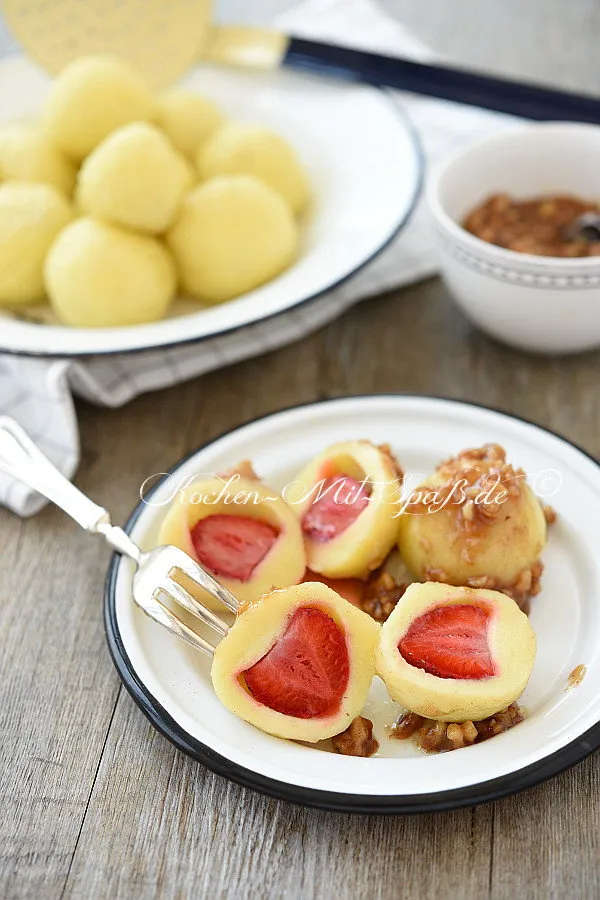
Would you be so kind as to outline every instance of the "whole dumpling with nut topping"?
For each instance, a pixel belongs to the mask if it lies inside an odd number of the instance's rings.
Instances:
[[[497,445],[491,444],[463,452],[441,464],[436,471],[413,491],[411,501],[399,518],[399,549],[406,564],[419,579],[503,591],[522,603],[528,596],[538,592],[542,566],[540,558],[547,536],[546,518],[541,503],[527,483],[525,472],[507,463],[505,451]]]

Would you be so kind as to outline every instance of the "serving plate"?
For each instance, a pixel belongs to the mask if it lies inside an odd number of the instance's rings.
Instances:
[[[295,264],[275,280],[235,300],[216,306],[203,308],[197,303],[182,299],[175,302],[169,318],[160,322],[123,328],[79,329],[60,326],[46,308],[35,308],[31,314],[41,322],[32,322],[0,313],[0,350],[31,355],[83,356],[133,352],[206,340],[281,314],[320,296],[359,270],[385,248],[406,222],[418,198],[424,166],[416,134],[396,103],[385,92],[369,87],[339,83],[296,73],[245,73],[203,66],[192,71],[182,83],[214,99],[231,117],[262,122],[286,136],[298,150],[307,170],[315,201],[303,224],[300,256]],[[51,81],[32,63],[17,55],[0,61],[0,122],[38,115]]]
[[[540,427],[504,413],[456,401],[405,395],[380,395],[327,401],[282,411],[235,429],[189,455],[149,491],[131,516],[126,530],[145,547],[152,545],[169,500],[185,477],[217,472],[249,457],[265,481],[281,489],[309,458],[329,444],[349,438],[367,438],[378,443],[388,442],[410,476],[425,475],[443,458],[469,447],[492,441],[504,446],[510,459],[527,471],[531,486],[559,515],[544,553],[545,570],[541,594],[532,601],[531,620],[538,639],[538,653],[532,677],[520,702],[528,715],[519,726],[486,742],[446,754],[424,754],[412,742],[390,739],[386,730],[401,712],[375,677],[364,714],[373,720],[381,751],[369,759],[353,758],[274,738],[237,719],[219,704],[210,686],[209,663],[149,620],[134,606],[131,595],[132,571],[130,563],[115,556],[109,569],[105,598],[105,620],[110,652],[126,688],[157,729],[179,748],[221,775],[273,796],[320,808],[358,812],[413,812],[446,809],[491,800],[535,784],[576,763],[600,745],[600,564],[596,550],[600,543],[600,468],[598,463],[564,439]],[[582,663],[588,671],[578,686],[569,688],[569,673]]]

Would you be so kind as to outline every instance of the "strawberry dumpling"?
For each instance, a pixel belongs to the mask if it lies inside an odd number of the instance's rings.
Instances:
[[[536,654],[536,639],[527,617],[510,597],[495,591],[479,590],[436,583],[410,585],[382,628],[376,656],[377,672],[385,682],[391,696],[409,710],[427,718],[453,722],[481,720],[506,708],[521,695],[530,677]]]
[[[465,451],[443,463],[413,493],[399,520],[399,549],[406,564],[418,579],[499,590],[521,603],[539,591],[542,568],[540,557],[546,541],[546,520],[541,503],[526,482],[525,472],[507,464],[504,448],[491,444]]]
[[[366,440],[344,442],[331,446],[312,460],[286,489],[286,499],[300,520],[304,537],[309,569],[330,578],[364,578],[383,562],[396,540],[400,500],[399,470],[387,447],[379,447]]]
[[[359,715],[365,703],[375,669],[375,652],[381,626],[322,583],[305,583],[269,593],[260,599],[244,606],[233,626],[216,648],[211,673],[214,689],[221,702],[233,713],[264,731],[279,737],[314,742],[339,734]]]
[[[254,600],[273,588],[295,584],[301,580],[305,571],[306,561],[301,531],[297,518],[278,494],[258,481],[234,474],[233,480],[223,476],[192,484],[178,493],[161,525],[158,543],[176,545],[197,561],[241,601]],[[184,578],[186,587],[210,609],[221,609],[213,598],[192,582]]]

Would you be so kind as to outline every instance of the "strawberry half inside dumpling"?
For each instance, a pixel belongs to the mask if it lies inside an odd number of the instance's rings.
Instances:
[[[300,524],[291,509],[277,493],[254,479],[239,477],[228,487],[227,479],[217,478],[195,482],[177,495],[163,521],[159,534],[159,544],[174,544],[196,560],[242,602],[253,601],[271,589],[297,583],[302,579],[306,566],[306,556]],[[190,580],[184,578],[184,586],[211,609],[223,611],[216,600]]]
[[[362,710],[375,669],[374,656],[380,627],[367,615],[321,583],[305,583],[272,592],[246,606],[230,630],[217,647],[211,671],[214,688],[221,702],[236,715],[263,730],[280,737],[314,742],[341,733]]]
[[[349,476],[337,475],[323,479],[320,495],[311,505],[302,518],[302,529],[305,536],[314,541],[327,542],[339,536],[357,519],[368,504],[370,493],[368,486]]]
[[[246,582],[276,542],[279,534],[278,530],[266,522],[241,516],[218,514],[201,520],[191,529],[191,537],[195,552],[201,564],[215,574],[224,576]]]
[[[391,696],[409,710],[425,717],[453,722],[483,719],[500,711],[518,699],[527,684],[535,661],[536,639],[528,619],[512,598],[498,592],[435,583],[415,584],[408,587],[382,628],[376,659],[378,673],[385,682]]]
[[[401,496],[398,466],[387,447],[378,447],[365,439],[333,445],[313,459],[295,478],[286,490],[286,499],[300,520],[304,537],[309,568],[328,578],[353,578],[366,579],[371,571],[379,566],[388,554],[397,538],[397,518],[400,510]]]
[[[294,612],[285,631],[266,654],[250,668],[243,672],[244,681],[252,696],[261,703],[283,714],[305,719],[321,716],[331,716],[337,712],[348,683],[350,663],[344,633],[332,618],[320,609],[302,606]]]

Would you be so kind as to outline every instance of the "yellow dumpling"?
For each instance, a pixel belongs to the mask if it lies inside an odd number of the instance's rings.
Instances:
[[[44,111],[44,126],[52,142],[68,156],[77,162],[82,160],[110,133],[123,125],[133,121],[146,121],[154,116],[154,100],[144,80],[123,61],[108,55],[92,55],[77,58],[65,68],[55,80]]]
[[[206,303],[218,303],[248,292],[274,277],[291,264],[297,250],[298,230],[289,208],[278,194],[258,179],[246,175],[216,178],[195,188],[184,201],[175,224],[167,234],[167,241],[174,254],[184,289]]]
[[[0,185],[0,305],[14,307],[43,301],[45,295],[43,277],[43,266],[46,255],[57,234],[68,224],[72,217],[72,211],[65,197],[58,191],[49,185],[14,181]]]
[[[223,122],[223,115],[215,104],[206,98],[189,90],[181,89],[173,89],[163,93],[158,97],[156,120],[177,150],[187,157],[193,160],[199,148],[213,131]]]
[[[135,234],[90,218],[80,218],[64,229],[53,245],[47,258],[45,269],[46,288],[52,305],[60,320],[68,325],[79,327],[102,327],[125,326],[153,321],[163,316],[174,294],[176,282],[174,265],[166,248],[155,238]]]
[[[269,185],[283,197],[295,213],[301,213],[308,203],[309,191],[307,177],[294,149],[283,137],[260,125],[241,122],[229,122],[218,129],[200,148],[197,159],[201,179],[206,180],[219,175],[244,174],[255,176]]]
[[[31,123],[10,123],[0,127],[0,180],[15,180],[50,184],[60,190],[69,197],[74,189],[76,173],[75,166],[58,150],[46,138],[41,128]]]
[[[192,185],[192,170],[180,154],[176,152],[162,132],[154,126],[143,122],[137,122],[123,126],[106,138],[86,159],[79,172],[76,201],[78,208],[84,212],[113,223],[151,234],[157,234],[166,230],[173,222],[184,194]]]
[[[441,464],[415,491],[411,502],[399,518],[399,549],[406,564],[418,579],[502,591],[522,603],[540,590],[540,579],[543,567],[540,559],[547,537],[546,520],[540,502],[525,480],[525,473],[507,464],[505,451],[497,445],[489,444],[479,448],[466,450]]]

